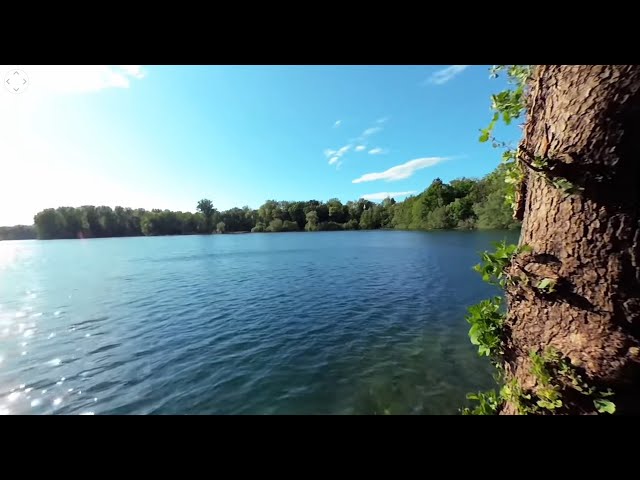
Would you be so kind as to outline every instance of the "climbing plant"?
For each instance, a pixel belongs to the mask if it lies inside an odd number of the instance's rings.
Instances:
[[[615,413],[615,404],[609,399],[614,393],[610,390],[599,390],[584,379],[585,375],[557,350],[550,348],[540,351],[531,350],[529,357],[531,372],[536,382],[535,387],[525,388],[514,378],[506,378],[504,367],[505,328],[506,314],[502,296],[496,296],[469,307],[466,319],[470,326],[469,335],[471,343],[477,347],[479,355],[489,357],[496,370],[495,377],[499,385],[498,390],[468,394],[467,398],[476,403],[473,408],[463,408],[462,414],[483,415],[499,414],[506,402],[513,406],[518,414],[557,414],[566,412],[567,404],[580,405],[584,412]],[[580,192],[571,183],[554,172],[554,160],[546,157],[546,152],[540,157],[533,156],[522,148],[507,144],[494,137],[495,126],[501,120],[507,125],[524,117],[527,107],[526,102],[534,66],[526,65],[498,65],[491,68],[491,78],[506,75],[509,88],[491,96],[492,117],[488,126],[481,130],[479,142],[491,141],[494,148],[503,148],[502,161],[506,166],[506,181],[508,185],[505,201],[512,207],[515,217],[522,221],[524,195],[521,188],[529,174],[540,175],[566,195]],[[497,244],[494,252],[483,252],[480,263],[474,267],[484,280],[503,289],[521,283],[530,287],[539,294],[552,295],[556,290],[557,278],[531,278],[525,270],[512,269],[518,256],[533,253],[528,245],[509,245],[502,242]]]

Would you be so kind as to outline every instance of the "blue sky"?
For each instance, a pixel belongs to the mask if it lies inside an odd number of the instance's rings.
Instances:
[[[422,192],[436,176],[446,181],[462,176],[483,176],[499,163],[499,152],[478,142],[479,130],[490,121],[490,95],[505,87],[504,79],[489,79],[489,66],[73,66],[4,66],[0,66],[0,74],[18,68],[28,74],[28,88],[20,94],[0,91],[0,225],[32,223],[33,215],[42,208],[91,204],[193,211],[199,198],[211,198],[218,209],[247,205],[257,209],[266,199],[286,200],[379,198],[390,192],[400,201],[409,192]],[[517,138],[517,127],[497,131],[506,141]]]

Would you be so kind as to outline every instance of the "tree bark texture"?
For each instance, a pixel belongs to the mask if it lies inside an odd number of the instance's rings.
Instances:
[[[640,65],[554,66],[536,66],[530,86],[524,137],[521,145],[532,157],[545,158],[551,170],[544,175],[528,170],[521,242],[532,247],[532,253],[518,256],[509,268],[515,276],[525,272],[532,282],[528,285],[516,285],[507,288],[507,305],[505,366],[508,376],[516,378],[524,389],[537,390],[536,379],[531,373],[529,354],[531,349],[540,350],[552,346],[571,361],[591,383],[601,388],[612,387],[618,413],[640,413],[640,92]],[[566,179],[583,191],[568,195],[544,177]],[[557,280],[556,292],[541,293],[534,286],[543,278]],[[592,413],[577,405],[570,406],[568,413]],[[502,413],[514,413],[514,405],[507,405]]]

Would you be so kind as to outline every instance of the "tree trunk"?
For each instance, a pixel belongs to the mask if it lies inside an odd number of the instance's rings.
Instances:
[[[612,388],[618,413],[640,413],[640,80],[640,65],[583,66],[537,66],[530,85],[527,120],[521,148],[525,162],[531,164],[534,158],[547,160],[542,172],[528,166],[523,224],[520,243],[532,246],[532,253],[518,255],[510,267],[510,274],[529,277],[529,284],[518,283],[507,288],[507,306],[505,364],[507,378],[515,378],[525,390],[535,393],[540,386],[531,369],[530,351],[553,347],[572,363],[586,380],[599,388]],[[583,403],[565,401],[562,413],[594,413]],[[542,278],[557,280],[556,290],[548,294],[535,287]],[[558,186],[557,179],[566,179],[581,190],[573,195]],[[507,404],[501,413],[515,413],[515,405]]]

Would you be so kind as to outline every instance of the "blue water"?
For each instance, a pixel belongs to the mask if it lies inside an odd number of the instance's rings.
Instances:
[[[466,307],[496,292],[470,269],[478,260],[477,253],[504,238],[517,239],[516,234],[504,232],[353,232],[332,232],[0,242],[0,413],[19,414],[357,414],[389,413],[454,414],[465,401],[465,392],[492,386],[490,365],[477,355],[467,336]]]

